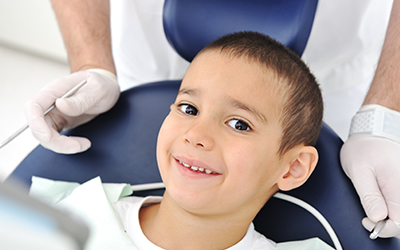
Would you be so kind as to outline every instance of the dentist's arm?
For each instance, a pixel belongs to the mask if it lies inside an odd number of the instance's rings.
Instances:
[[[115,74],[115,69],[111,49],[110,18],[110,5],[109,0],[52,0],[52,5],[58,21],[59,25],[67,50],[72,73],[73,72],[95,68],[101,68],[109,71]]]
[[[390,19],[385,39],[380,58],[374,78],[368,93],[364,101],[364,105],[371,104],[378,104],[397,111],[400,112],[400,38],[400,1],[394,0]]]
[[[342,148],[341,153],[341,160],[344,171],[351,179],[358,193],[367,216],[363,221],[364,228],[371,230],[378,221],[388,218],[386,225],[379,235],[381,237],[400,237],[400,166],[399,162],[400,150],[400,36],[400,0],[394,0],[388,28],[377,69],[372,83],[363,105],[353,122],[350,136]],[[383,130],[377,127],[372,134],[368,131],[372,128],[360,126],[362,120],[364,124],[381,124],[378,120],[372,121],[371,117],[380,113],[385,115]]]
[[[91,145],[88,139],[80,137],[68,137],[58,134],[63,129],[75,127],[92,119],[97,115],[110,109],[116,102],[119,97],[120,91],[115,72],[115,68],[111,48],[110,23],[110,8],[108,0],[52,0],[52,5],[58,21],[67,51],[72,74],[53,81],[47,85],[29,101],[25,105],[26,118],[34,136],[45,147],[58,153],[75,153],[87,150]],[[77,84],[87,78],[87,84],[71,97],[61,100],[57,99]],[[45,117],[42,113],[56,101],[56,108]]]

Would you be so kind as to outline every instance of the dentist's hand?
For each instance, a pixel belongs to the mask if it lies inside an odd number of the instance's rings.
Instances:
[[[115,75],[108,71],[100,69],[92,69],[90,70],[80,71],[53,81],[47,85],[37,94],[25,104],[25,114],[33,135],[44,147],[59,153],[71,154],[81,152],[87,150],[91,145],[90,141],[86,138],[80,137],[69,137],[58,134],[61,130],[75,127],[92,119],[97,115],[107,111],[114,106],[120,95],[120,89]],[[82,87],[71,97],[63,99],[57,99],[86,78],[88,82]],[[56,108],[44,117],[43,113],[56,101]]]
[[[352,134],[342,147],[340,156],[343,169],[352,181],[356,189],[367,216],[362,222],[364,226],[370,232],[378,221],[388,218],[385,226],[378,237],[400,237],[400,165],[398,159],[400,155],[400,143],[388,139],[365,134]]]

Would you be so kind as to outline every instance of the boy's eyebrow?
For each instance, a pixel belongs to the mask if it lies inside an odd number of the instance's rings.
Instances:
[[[229,97],[228,100],[229,104],[234,107],[238,109],[241,109],[246,111],[253,115],[256,119],[265,124],[267,124],[267,120],[265,116],[261,113],[256,110],[256,109],[237,100]]]
[[[265,116],[254,108],[239,101],[233,98],[229,97],[227,97],[228,103],[235,108],[247,111],[249,113],[254,116],[257,120],[265,124],[267,124],[267,120]],[[198,96],[199,94],[199,90],[195,89],[193,89],[183,88],[179,90],[178,95],[181,94],[187,94],[193,96]]]
[[[193,96],[197,96],[198,94],[198,90],[194,89],[191,89],[183,88],[179,90],[178,95],[181,94],[187,94]]]

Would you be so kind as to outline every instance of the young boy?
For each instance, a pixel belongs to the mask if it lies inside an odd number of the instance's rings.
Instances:
[[[166,190],[163,197],[128,197],[116,202],[114,207],[121,218],[122,226],[138,249],[275,249],[275,244],[254,230],[252,220],[270,197],[279,190],[290,190],[303,184],[316,166],[318,154],[314,147],[322,122],[323,105],[319,87],[310,71],[298,56],[267,36],[253,32],[241,32],[222,37],[205,48],[196,56],[187,71],[175,101],[159,132],[157,148],[157,158],[160,171]]]

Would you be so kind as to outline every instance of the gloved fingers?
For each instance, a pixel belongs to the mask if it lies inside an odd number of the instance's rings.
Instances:
[[[91,143],[87,138],[79,137],[72,137],[74,136],[69,137],[64,135],[60,135],[57,131],[53,130],[52,133],[52,137],[49,141],[41,143],[42,146],[51,150],[58,153],[69,154],[73,154],[85,151],[90,148],[91,144]]]
[[[68,98],[62,99],[57,99],[56,104],[57,109],[65,115],[74,117],[79,116],[85,114],[96,115],[100,113],[104,112],[111,108],[115,103],[117,99],[112,98],[112,100],[108,100],[107,94],[112,94],[105,88],[101,89],[101,87],[97,86],[83,86],[81,90],[77,92],[72,96]]]
[[[25,104],[25,112],[28,123],[35,138],[45,147],[56,152],[63,153],[75,153],[87,150],[90,146],[90,142],[88,139],[79,137],[68,137],[60,135],[58,131],[68,128],[72,128],[91,120],[95,116],[110,109],[116,102],[119,97],[120,91],[116,76],[110,72],[99,69],[82,71],[57,79],[48,84]],[[60,98],[84,79],[88,82],[69,98],[61,99]],[[56,102],[56,108],[44,117],[44,112]]]
[[[379,237],[383,238],[387,238],[394,237],[400,238],[400,223],[390,219],[387,219],[384,227],[379,234]],[[372,221],[367,217],[362,220],[363,227],[364,226],[368,231],[372,232],[377,222],[374,222]]]
[[[400,197],[392,190],[400,190],[400,185],[397,180],[389,179],[391,180],[385,179],[382,181],[387,184],[382,186],[382,192],[385,196],[388,209],[388,215],[389,219],[388,219],[384,229],[382,231],[382,237],[396,237],[400,238]]]
[[[57,132],[62,130],[66,123],[66,119],[59,115],[60,114],[58,110],[55,110],[45,117],[41,116],[29,117],[29,124],[32,133],[35,138],[39,141],[41,145],[54,151],[60,153],[71,154],[81,152],[86,150],[92,145],[88,139],[79,137],[68,137],[61,135]],[[32,109],[37,109],[40,115],[41,113],[41,107],[37,105],[33,105],[28,107],[27,111],[33,113]]]
[[[363,217],[362,224],[366,230],[367,229],[369,232],[373,232],[372,231],[375,226],[377,222],[375,222],[371,221],[368,217],[365,217],[364,219]]]
[[[47,142],[51,139],[52,133],[50,127],[48,123],[46,123],[42,107],[37,103],[32,103],[34,104],[27,105],[25,109],[26,118],[32,133],[35,138],[40,142]]]
[[[57,99],[56,104],[57,108],[64,114],[70,116],[79,116],[83,114],[98,115],[96,114],[102,113],[110,109],[115,104],[119,97],[120,91],[118,83],[115,77],[112,77],[106,74],[99,73],[98,71],[89,71],[85,72],[87,77],[87,83],[71,97],[63,99]]]
[[[388,157],[382,156],[382,152],[388,151],[388,147],[384,147],[387,140],[378,139],[375,137],[363,135],[352,135],[343,146],[340,153],[340,157],[343,169],[351,180],[360,198],[363,207],[370,220],[376,222],[385,219],[388,215],[388,208],[386,202],[387,198],[382,185],[386,185],[382,178],[383,174],[387,174],[385,170],[382,172],[376,167],[383,165],[393,165],[388,163],[387,164]],[[397,189],[389,188],[391,193],[395,193]]]
[[[373,185],[361,187],[358,190],[362,205],[368,217],[371,220],[376,222],[385,219],[388,215],[388,208],[386,202],[384,198],[380,192],[379,187],[375,184],[373,184]]]
[[[360,197],[361,203],[368,217],[373,221],[377,221],[382,220],[388,216],[388,210],[386,202],[381,192],[381,190],[377,181],[374,170],[370,168],[368,164],[364,163],[361,160],[357,162],[347,163],[348,164],[359,164],[356,166],[350,166],[349,177],[350,177],[357,192]]]
[[[64,125],[65,122],[62,117],[54,117],[50,115],[43,118],[41,117],[34,118],[30,125],[35,128],[38,127],[38,129],[32,130],[32,133],[42,146],[51,150],[58,153],[71,154],[82,152],[87,150],[91,146],[91,142],[88,139],[80,137],[68,137],[60,134],[58,131],[60,131]]]
[[[54,104],[56,100],[61,97],[79,83],[88,77],[88,72],[79,72],[73,74],[69,76],[59,78],[51,82],[45,86],[25,104],[28,106],[31,104],[39,104],[42,108],[44,113],[50,106]]]
[[[397,157],[400,152],[400,143],[389,142],[394,144],[390,148],[385,150],[386,155],[383,157],[387,160],[379,164],[375,163],[375,166],[378,183],[383,197],[384,197],[388,210],[388,217],[394,222],[400,222],[400,183],[399,179],[400,173],[400,168],[397,166],[398,162]]]
[[[97,98],[93,99],[90,99],[85,93],[81,92],[82,93],[77,93],[74,95],[68,98],[62,99],[57,99],[56,102],[56,106],[59,111],[68,116],[78,116],[83,114],[89,109],[96,103]]]
[[[63,77],[55,80],[48,84],[38,92],[38,93],[25,103],[24,109],[26,118],[29,125],[32,131],[36,138],[40,141],[48,141],[50,136],[50,127],[45,121],[44,116],[44,112],[55,103],[56,99],[62,96],[71,89],[78,84],[80,79],[86,79],[86,73],[84,74],[74,75],[73,79],[70,79],[70,77]]]

